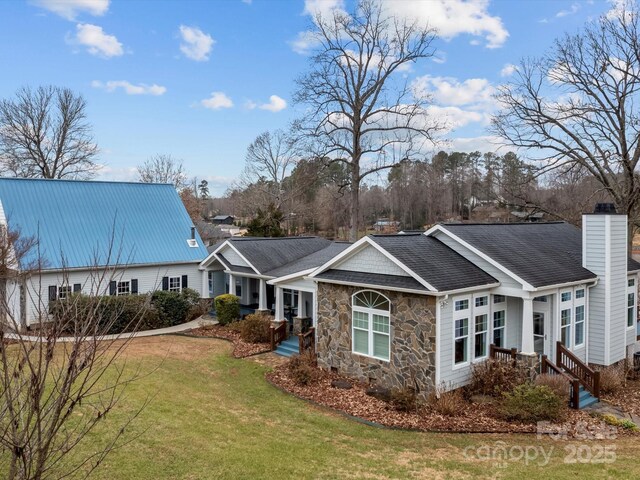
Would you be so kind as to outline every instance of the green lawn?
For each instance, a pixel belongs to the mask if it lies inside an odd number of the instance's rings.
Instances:
[[[615,446],[617,460],[610,464],[564,464],[570,444],[550,441],[539,442],[532,436],[498,436],[404,432],[370,427],[317,408],[280,392],[263,379],[266,367],[249,360],[239,360],[229,357],[229,344],[218,340],[177,337],[161,337],[135,340],[127,355],[133,359],[140,360],[145,368],[158,369],[131,388],[128,398],[109,419],[111,429],[149,393],[156,394],[153,401],[126,434],[133,435],[142,434],[128,445],[111,454],[93,477],[103,479],[214,479],[358,478],[377,479],[400,478],[515,478],[521,480],[539,478],[640,478],[639,440],[622,438],[606,443]],[[464,453],[467,448],[475,450],[483,445],[500,446],[504,441],[508,449],[513,446],[554,448],[553,456],[549,466],[526,465],[524,461],[509,462],[501,466],[495,462],[467,458]],[[81,448],[87,453],[101,438],[102,432],[96,431]],[[603,443],[586,443],[582,451],[582,458],[602,447]]]

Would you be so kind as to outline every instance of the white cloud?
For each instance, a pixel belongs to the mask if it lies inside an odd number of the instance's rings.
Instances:
[[[182,42],[180,45],[180,49],[185,56],[194,61],[205,61],[209,59],[209,55],[215,42],[215,41],[210,35],[205,33],[197,27],[191,27],[183,25],[179,26]]]
[[[287,107],[287,102],[282,98],[276,95],[271,95],[269,98],[269,102],[259,106],[260,109],[267,110],[273,112],[279,112]]]
[[[323,17],[331,16],[335,10],[339,10],[344,11],[344,0],[305,0],[305,4],[303,14],[312,16],[313,18],[319,14]]]
[[[225,108],[229,108],[233,107],[233,103],[231,99],[227,95],[222,92],[213,92],[209,98],[201,100],[200,104],[204,107],[208,109],[217,110]]]
[[[103,31],[102,27],[90,24],[76,24],[76,36],[68,40],[69,43],[85,47],[90,54],[107,58],[124,55],[123,45],[121,44],[115,36],[107,34]]]
[[[110,0],[31,0],[31,3],[35,5],[50,11],[68,20],[74,21],[78,15],[82,13],[86,13],[95,16],[102,16],[108,11]]]
[[[417,0],[384,0],[385,7],[390,14],[415,20],[423,25],[436,28],[440,36],[445,39],[451,39],[462,34],[467,34],[485,39],[486,48],[497,48],[502,46],[508,38],[509,34],[500,17],[492,15],[488,12],[489,0],[433,0],[429,1]]]
[[[114,167],[104,164],[98,166],[97,177],[98,180],[116,181],[139,181],[139,173],[136,167]]]
[[[499,137],[486,135],[488,136],[450,138],[449,145],[452,151],[467,152],[481,151],[482,152],[489,151],[498,153],[508,148],[503,145],[504,140]]]
[[[463,82],[451,77],[435,77],[426,75],[415,79],[412,85],[414,92],[419,96],[428,95],[432,96],[436,103],[444,105],[456,105],[458,106],[491,102],[495,89],[486,78],[475,78],[464,80]]]
[[[513,75],[518,69],[516,65],[512,64],[505,64],[503,68],[501,69],[500,74],[501,77],[507,77]]]
[[[105,83],[96,80],[91,83],[91,87],[104,89],[108,92],[112,92],[120,88],[128,95],[149,95],[158,96],[163,95],[167,91],[166,87],[155,84],[149,85],[143,83],[136,85],[130,83],[130,82],[122,80],[118,81],[108,81]]]
[[[610,10],[605,14],[606,18],[610,20],[619,20],[626,23],[632,20],[635,3],[631,0],[607,0],[612,6]]]
[[[563,17],[572,15],[576,13],[580,10],[581,6],[579,3],[573,3],[570,7],[569,9],[565,9],[558,12],[554,15],[558,18],[562,18]]]
[[[467,125],[471,123],[479,123],[488,121],[486,113],[463,109],[453,106],[443,106],[431,105],[426,108],[426,112],[428,116],[436,120],[438,124],[444,125],[446,131],[451,131]]]

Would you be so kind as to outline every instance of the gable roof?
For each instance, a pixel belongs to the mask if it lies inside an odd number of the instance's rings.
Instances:
[[[196,231],[197,247],[189,247],[187,240],[191,238],[192,221],[173,186],[166,184],[152,184],[125,182],[0,178],[0,202],[10,228],[20,229],[22,235],[38,238],[40,251],[48,269],[88,267],[109,264],[150,264],[198,262],[207,256],[207,250]],[[23,265],[38,258],[35,250],[23,260]],[[108,250],[113,242],[112,254],[109,259]]]
[[[267,272],[268,276],[282,277],[309,270],[320,266],[351,246],[351,242],[331,242],[329,245],[322,249]]]
[[[236,237],[226,240],[239,253],[262,275],[273,276],[271,272],[284,266],[292,263],[327,247],[332,243],[328,239],[316,237],[291,237],[273,238],[251,237]],[[241,271],[235,266],[230,264],[230,269],[234,271]]]
[[[582,235],[579,229],[565,222],[545,222],[540,223],[474,224],[442,224],[441,227],[445,232],[449,232],[489,257],[534,287],[538,287],[596,279],[597,275],[582,266]]]
[[[496,279],[435,238],[426,236],[422,234],[403,234],[399,235],[371,235],[370,239],[380,246],[427,283],[440,291],[449,291],[499,283]]]

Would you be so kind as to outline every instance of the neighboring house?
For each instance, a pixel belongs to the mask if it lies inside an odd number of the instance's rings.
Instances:
[[[24,326],[46,320],[49,302],[73,293],[108,295],[140,294],[160,290],[179,291],[187,287],[203,292],[203,275],[197,266],[207,255],[207,251],[179,197],[172,185],[117,182],[0,178],[0,224],[19,231],[22,238],[34,238],[39,244],[14,267],[28,275],[16,277],[8,282],[4,293],[15,316]],[[41,271],[25,271],[31,266],[40,263]]]
[[[392,221],[387,219],[378,219],[373,225],[374,231],[379,232],[395,233],[400,227],[400,222],[396,221]]]
[[[230,215],[217,215],[212,218],[211,222],[215,225],[233,225],[233,223],[235,219],[236,218]]]
[[[583,231],[563,222],[511,224],[439,224],[422,235],[369,236],[362,239],[309,275],[317,284],[316,349],[320,366],[366,381],[374,381],[388,387],[414,386],[425,396],[438,384],[450,389],[469,383],[473,365],[489,358],[490,345],[517,349],[524,358],[545,355],[554,363],[557,341],[586,363],[607,366],[620,361],[637,348],[637,286],[640,264],[627,257],[627,216],[611,214],[588,214],[583,217]]]

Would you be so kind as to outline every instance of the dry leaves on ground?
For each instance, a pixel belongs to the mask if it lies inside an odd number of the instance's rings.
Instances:
[[[202,337],[206,337],[219,338],[231,341],[234,345],[233,356],[236,358],[242,358],[253,355],[270,351],[270,344],[264,343],[260,343],[254,344],[243,341],[238,332],[226,326],[216,325],[210,325],[188,331],[187,334]]]

